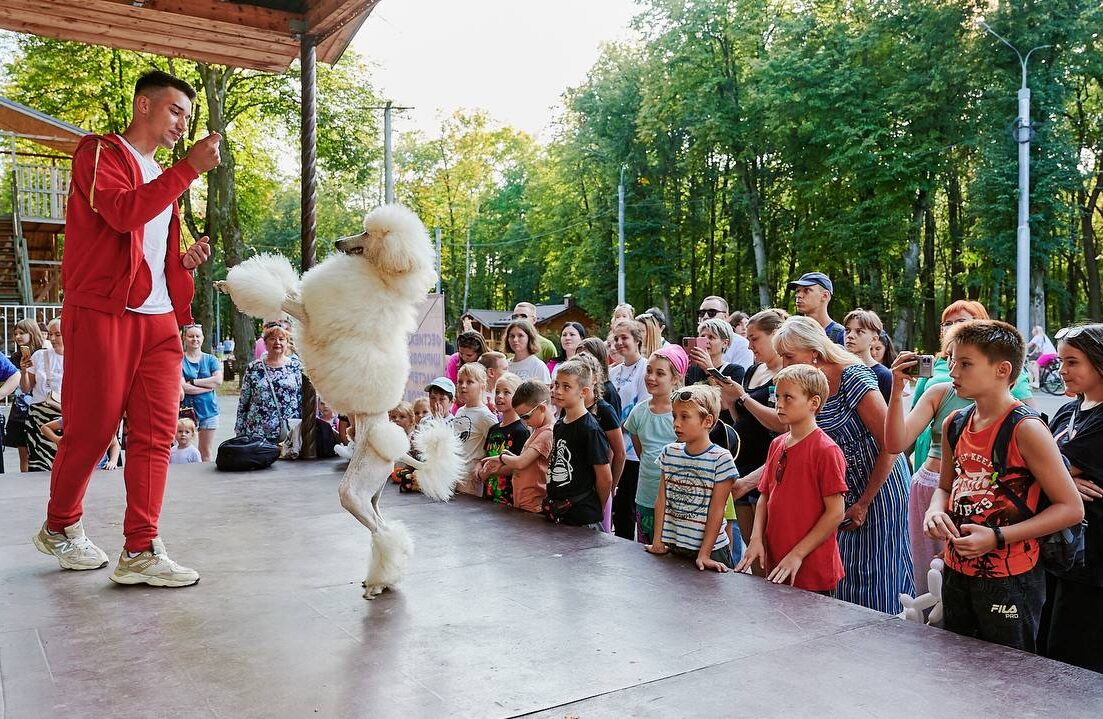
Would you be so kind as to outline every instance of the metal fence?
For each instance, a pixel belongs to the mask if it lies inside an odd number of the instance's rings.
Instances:
[[[62,307],[58,305],[0,305],[0,330],[2,330],[3,344],[3,354],[10,357],[15,348],[15,343],[13,334],[16,323],[26,318],[30,318],[41,323],[47,323],[54,318],[60,316]]]

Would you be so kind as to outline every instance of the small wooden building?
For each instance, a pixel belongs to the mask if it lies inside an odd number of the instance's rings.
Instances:
[[[571,321],[581,324],[591,336],[598,327],[598,323],[575,303],[572,296],[568,294],[563,296],[563,303],[536,305],[537,319],[537,331],[558,345],[560,332],[564,323]],[[469,309],[461,315],[461,324],[464,318],[470,318],[474,329],[482,334],[487,340],[488,347],[500,351],[505,351],[505,331],[512,320],[512,308],[504,311],[483,309]]]

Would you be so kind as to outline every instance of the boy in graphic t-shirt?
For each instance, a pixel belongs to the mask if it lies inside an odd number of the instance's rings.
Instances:
[[[499,377],[495,383],[493,395],[495,408],[500,414],[502,420],[490,428],[484,446],[486,459],[481,460],[477,473],[478,478],[484,483],[484,498],[500,504],[513,505],[513,493],[511,472],[500,464],[490,465],[493,460],[506,452],[520,449],[531,433],[512,407],[512,396],[522,382],[517,375],[507,372]]]
[[[841,449],[817,426],[815,417],[830,392],[826,376],[819,368],[798,364],[783,368],[775,377],[777,417],[789,427],[789,432],[774,439],[771,443],[758,489],[761,494],[757,504],[750,544],[736,570],[741,572],[757,561],[765,570],[769,581],[821,593],[833,592],[844,573],[836,536],[845,512],[844,505],[846,462]]]
[[[585,364],[574,360],[569,360],[557,366],[551,394],[554,405],[560,409],[561,415],[553,430],[554,445],[548,471],[547,486],[547,497],[544,504],[545,515],[553,521],[574,526],[587,526],[600,530],[604,504],[612,488],[611,454],[607,439],[594,417],[586,409],[582,388],[590,386],[593,380],[590,370]]]
[[[958,396],[975,401],[975,409],[958,411],[947,418],[943,428],[943,458],[953,457],[953,462],[943,461],[940,479],[923,522],[927,536],[948,542],[944,557],[946,566],[943,590],[944,629],[1033,652],[1045,593],[1044,571],[1039,565],[1039,538],[1082,521],[1083,503],[1046,425],[1034,413],[1022,413],[1009,390],[1024,366],[1025,344],[1017,329],[1003,322],[984,320],[957,325],[952,336],[953,356],[950,374]],[[1003,459],[1005,475],[997,475],[992,458],[994,444],[1001,425],[1014,412],[1024,415],[1015,425]],[[960,411],[971,413],[954,445],[950,427]],[[1020,513],[1010,493],[1026,504],[1033,516]],[[1039,512],[1039,496],[1043,492],[1052,504]]]

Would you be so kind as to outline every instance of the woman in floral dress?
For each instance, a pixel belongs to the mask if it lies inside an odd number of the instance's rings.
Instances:
[[[263,437],[273,442],[277,442],[286,421],[300,418],[302,398],[302,365],[290,352],[291,340],[289,331],[281,324],[271,323],[265,326],[262,336],[266,351],[265,355],[249,364],[242,378],[240,397],[235,426],[235,434],[239,436]]]

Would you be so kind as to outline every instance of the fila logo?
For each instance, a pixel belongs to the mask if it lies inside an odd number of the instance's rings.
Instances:
[[[1018,619],[1019,615],[1017,605],[1013,604],[1009,606],[1001,604],[993,604],[990,609],[991,613],[1000,614],[1006,619]]]

